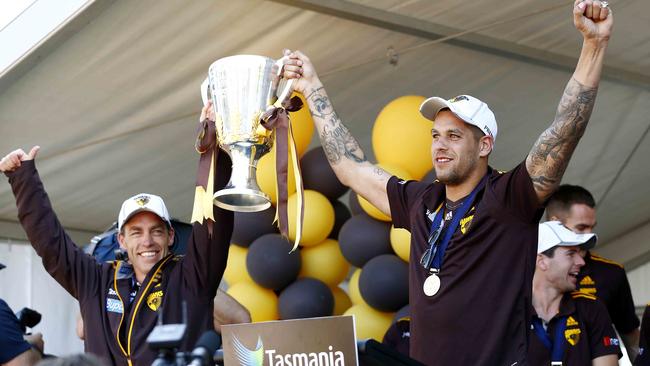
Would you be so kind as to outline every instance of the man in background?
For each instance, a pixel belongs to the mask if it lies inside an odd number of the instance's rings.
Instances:
[[[578,278],[577,291],[599,298],[606,306],[611,319],[626,348],[630,360],[634,360],[638,352],[639,334],[639,320],[636,315],[635,308],[628,280],[623,265],[599,256],[587,250],[580,252],[584,259],[585,264],[581,270]],[[546,216],[548,220],[558,220],[575,233],[592,233],[597,223],[595,201],[591,193],[586,189],[580,186],[564,184],[559,187],[549,200],[546,209]]]

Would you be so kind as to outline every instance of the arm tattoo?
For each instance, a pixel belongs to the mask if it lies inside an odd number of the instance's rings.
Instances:
[[[307,99],[311,101],[313,106],[310,110],[313,118],[325,121],[319,135],[326,157],[331,164],[336,164],[340,162],[343,157],[354,162],[359,163],[367,161],[364,154],[355,138],[350,134],[348,129],[344,126],[333,108],[328,98],[320,91],[324,88],[319,88],[312,91]]]
[[[597,87],[587,87],[572,78],[569,82],[559,103],[555,118],[551,126],[541,134],[528,156],[527,167],[533,182],[536,191],[546,196],[551,194],[559,184],[568,165],[570,158],[585,130],[593,108],[597,92]]]

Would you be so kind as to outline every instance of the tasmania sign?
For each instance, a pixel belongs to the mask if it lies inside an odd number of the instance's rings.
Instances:
[[[223,342],[224,366],[358,366],[358,362],[354,321],[352,316],[329,317],[266,322],[260,323],[225,325],[221,327]]]

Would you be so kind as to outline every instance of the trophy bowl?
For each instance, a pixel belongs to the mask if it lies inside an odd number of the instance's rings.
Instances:
[[[250,55],[237,55],[219,59],[210,66],[208,76],[201,86],[201,93],[204,104],[211,98],[215,115],[215,122],[218,142],[221,149],[228,153],[232,161],[232,172],[228,185],[214,194],[214,204],[221,208],[242,212],[254,212],[264,210],[271,205],[269,197],[259,188],[256,178],[257,163],[262,156],[271,150],[273,143],[273,132],[261,125],[261,116],[278,102],[283,103],[291,94],[291,81],[288,82],[281,77],[285,57],[278,60],[262,56]]]

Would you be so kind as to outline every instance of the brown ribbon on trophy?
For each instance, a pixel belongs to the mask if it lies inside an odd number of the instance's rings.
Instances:
[[[215,122],[206,117],[200,124],[197,130],[197,136],[195,144],[195,149],[200,155],[199,163],[196,181],[195,195],[191,222],[196,222],[203,223],[204,219],[207,219],[207,225],[209,236],[212,237],[214,220],[213,203],[214,185],[216,165],[219,150],[217,142]]]
[[[291,153],[298,200],[295,219],[296,233],[292,252],[298,247],[302,234],[302,227],[304,216],[304,192],[299,164],[297,151],[289,117],[287,111],[292,112],[300,110],[303,104],[299,97],[293,96],[284,107],[279,103],[274,104],[273,108],[267,111],[262,117],[261,123],[264,128],[271,130],[275,129],[276,165],[276,173],[277,177],[276,184],[277,202],[275,219],[278,223],[281,235],[286,238],[288,234],[288,174],[289,153]]]

